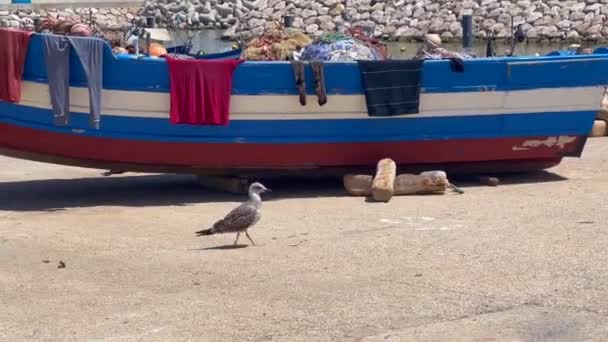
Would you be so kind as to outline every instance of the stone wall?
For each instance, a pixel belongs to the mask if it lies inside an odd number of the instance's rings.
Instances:
[[[510,34],[511,15],[515,22],[523,24],[522,28],[530,40],[605,40],[608,36],[608,0],[413,0],[194,0],[147,0],[140,10],[128,9],[94,10],[92,19],[102,30],[116,30],[129,23],[134,17],[141,21],[146,16],[154,16],[158,25],[184,29],[215,28],[225,30],[225,37],[233,37],[238,32],[245,36],[258,35],[267,27],[271,27],[274,21],[281,21],[284,14],[295,16],[294,26],[305,30],[312,35],[350,25],[361,25],[373,28],[374,35],[401,40],[411,40],[429,32],[439,33],[446,41],[462,37],[460,15],[464,9],[474,13],[476,37],[484,37],[489,30],[498,38],[507,38]],[[0,25],[7,26],[30,25],[32,15],[46,15],[46,13],[35,13],[21,10],[13,13],[0,12]],[[52,15],[59,16],[73,15],[88,18],[88,10],[65,10],[47,12]]]
[[[94,8],[66,8],[62,9],[42,9],[36,10],[26,9],[12,10],[14,11],[4,10],[0,10],[0,26],[4,27],[25,28],[33,28],[35,18],[44,18],[51,16],[60,19],[70,19],[78,22],[91,23],[102,31],[121,31],[134,19],[139,20],[138,13],[141,9],[139,8],[102,8],[98,9]]]

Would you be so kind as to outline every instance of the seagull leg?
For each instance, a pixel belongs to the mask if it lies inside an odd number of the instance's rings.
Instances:
[[[238,232],[236,238],[234,242],[234,245],[237,245],[238,240],[240,236],[240,232]]]
[[[249,235],[247,231],[245,231],[246,236],[251,242],[255,247],[256,245],[255,243]]]

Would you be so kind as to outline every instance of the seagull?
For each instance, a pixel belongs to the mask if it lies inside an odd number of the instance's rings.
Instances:
[[[236,245],[241,233],[244,232],[246,236],[255,247],[256,244],[249,235],[247,230],[255,225],[261,219],[261,213],[260,209],[262,204],[260,193],[271,191],[259,182],[255,182],[250,185],[248,193],[250,199],[229,212],[224,218],[219,220],[213,224],[212,228],[201,230],[196,232],[197,236],[202,236],[218,234],[233,233],[237,233],[236,239],[233,244]]]

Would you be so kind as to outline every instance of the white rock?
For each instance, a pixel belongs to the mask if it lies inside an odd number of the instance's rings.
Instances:
[[[543,14],[539,12],[532,12],[534,13],[529,13],[525,18],[528,23],[535,23],[535,22],[543,17]]]
[[[281,10],[285,8],[286,7],[286,3],[283,1],[281,1],[277,3],[274,7],[275,10]]]
[[[304,25],[306,26],[312,24],[317,23],[317,17],[313,16],[311,17],[310,17],[304,20]]]
[[[372,20],[373,20],[377,23],[382,23],[383,21],[383,12],[381,11],[374,11],[370,16]]]
[[[538,32],[536,28],[532,27],[526,33],[526,37],[534,39],[539,37],[539,36]]]
[[[293,22],[293,26],[296,28],[300,28],[304,27],[304,23],[302,18],[300,17],[295,17]]]
[[[336,28],[336,24],[335,24],[331,21],[327,22],[325,22],[320,25],[321,30],[326,31],[332,31]]]
[[[458,32],[462,30],[462,25],[460,23],[456,22],[452,22],[450,25],[449,29],[453,34],[457,34]]]
[[[397,37],[408,37],[408,38],[412,37],[417,36],[419,31],[415,29],[407,27],[399,27],[395,33],[396,38]]]
[[[317,14],[317,12],[313,10],[306,9],[302,11],[301,16],[304,19],[318,15]]]
[[[320,16],[316,18],[317,23],[320,25],[325,24],[323,23],[333,22],[333,18],[332,17],[328,15],[323,15],[325,16]]]
[[[530,7],[531,7],[532,3],[530,0],[519,0],[521,1],[517,1],[517,6],[519,6],[521,8],[526,9]]]
[[[428,3],[425,7],[426,11],[430,11],[433,12],[437,11],[440,7],[440,4],[435,2],[431,2],[433,3]]]
[[[590,27],[586,30],[586,34],[589,35],[599,34],[601,29],[602,29],[602,24],[598,24]]]
[[[307,25],[305,29],[306,33],[311,34],[313,34],[317,32],[319,28],[320,27],[316,24],[309,24],[311,25]]]
[[[568,20],[562,20],[556,24],[557,28],[558,28],[563,31],[564,30],[568,30],[572,26],[572,22]]]
[[[590,5],[584,8],[586,9],[582,10],[586,13],[591,12],[595,12],[600,10],[604,5],[597,3],[596,4]]]
[[[569,15],[569,20],[574,21],[584,20],[585,16],[586,15],[582,12],[574,12]]]
[[[577,31],[568,31],[567,35],[566,33],[566,38],[572,39],[576,39],[580,37],[580,36]]]
[[[262,12],[262,14],[263,18],[267,19],[271,17],[273,15],[274,11],[272,8],[265,8]]]
[[[497,33],[503,30],[505,30],[505,25],[502,23],[496,23],[490,27],[490,31],[491,30],[495,33]]]
[[[402,16],[408,17],[412,17],[413,13],[413,11],[411,7],[410,7],[403,9],[402,13],[404,15]]]
[[[343,4],[339,4],[330,10],[328,14],[332,15],[333,16],[341,15],[344,11],[345,7]]]

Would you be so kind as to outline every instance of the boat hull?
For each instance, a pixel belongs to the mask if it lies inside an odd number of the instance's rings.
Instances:
[[[86,73],[74,55],[70,60],[70,111],[68,124],[55,123],[50,94],[42,38],[35,34],[30,43],[24,69],[21,100],[17,103],[0,102],[0,148],[6,155],[71,165],[132,171],[193,173],[240,173],[272,170],[279,172],[360,168],[373,169],[380,158],[393,158],[401,170],[438,168],[474,172],[479,169],[498,171],[512,171],[547,168],[556,164],[565,156],[580,156],[600,105],[608,72],[608,56],[578,56],[487,58],[465,60],[463,72],[452,71],[449,61],[425,61],[421,70],[420,83],[416,85],[418,107],[414,113],[382,117],[370,114],[367,101],[368,85],[363,85],[361,70],[355,62],[325,63],[324,70],[327,101],[320,104],[315,92],[312,67],[307,63],[304,68],[306,101],[302,105],[290,62],[245,62],[234,71],[228,125],[173,125],[169,119],[171,103],[168,69],[164,59],[112,55],[109,45],[105,49],[103,59],[103,83],[100,127],[90,125],[90,108]]]
[[[314,169],[326,171],[341,169],[368,169],[374,166],[380,158],[390,157],[399,165],[401,170],[414,170],[440,167],[460,173],[487,171],[496,172],[510,172],[539,170],[557,165],[563,157],[579,157],[586,142],[586,136],[536,136],[512,138],[470,139],[449,139],[451,140],[335,143],[254,144],[163,142],[81,136],[27,128],[6,124],[0,124],[0,153],[14,157],[75,166],[143,172],[152,172],[234,174],[264,171],[273,171],[277,173],[287,173]]]

